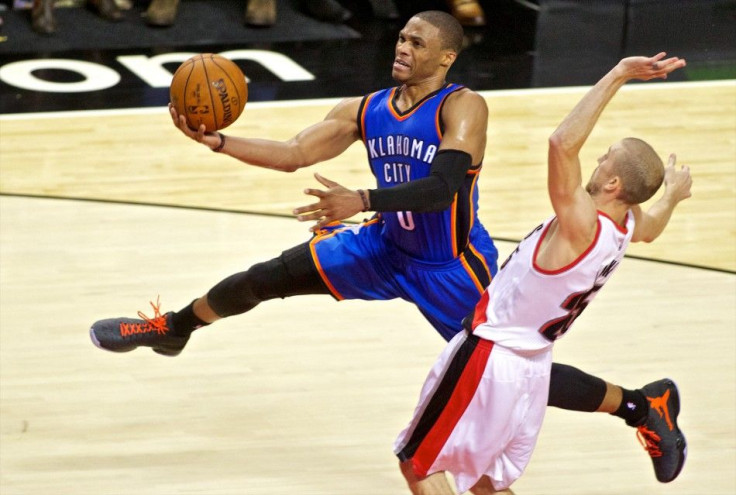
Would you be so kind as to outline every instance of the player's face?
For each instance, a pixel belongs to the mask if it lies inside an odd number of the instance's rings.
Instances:
[[[424,80],[440,73],[445,74],[441,70],[446,50],[442,50],[439,35],[439,29],[431,24],[415,17],[410,19],[399,34],[395,51],[395,58],[392,68],[392,77],[400,83],[410,83]]]

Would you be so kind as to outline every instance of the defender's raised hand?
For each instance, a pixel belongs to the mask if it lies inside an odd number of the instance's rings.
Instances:
[[[678,202],[691,197],[691,193],[692,179],[689,167],[684,165],[678,170],[675,166],[676,162],[676,156],[673,152],[669,157],[668,165],[665,169],[664,181],[665,189],[665,194],[669,195],[672,201]]]
[[[677,57],[672,57],[665,59],[666,53],[661,52],[652,57],[635,56],[622,59],[618,65],[618,69],[622,71],[624,76],[628,79],[648,80],[657,78],[666,79],[668,74],[686,65],[686,61]]]

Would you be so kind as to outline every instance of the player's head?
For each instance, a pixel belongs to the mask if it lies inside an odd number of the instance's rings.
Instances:
[[[649,144],[639,138],[626,138],[611,146],[606,154],[598,159],[599,166],[595,170],[585,189],[593,196],[606,192],[615,194],[615,199],[631,205],[643,203],[653,196],[661,185],[664,177],[664,164],[660,157]]]
[[[453,16],[445,12],[439,11],[425,11],[414,15],[400,31],[396,46],[394,63],[392,69],[392,77],[401,83],[411,83],[436,76],[443,78],[461,50],[463,41],[463,28]]]

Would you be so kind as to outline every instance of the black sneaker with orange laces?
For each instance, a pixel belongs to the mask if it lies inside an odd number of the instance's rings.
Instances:
[[[677,425],[677,418],[680,408],[680,399],[677,387],[671,379],[663,379],[646,385],[640,389],[645,396],[649,404],[649,411],[647,416],[637,428],[637,435],[640,441],[651,457],[657,480],[663,483],[667,483],[675,479],[679,474],[685,462],[687,451],[687,443],[684,435]]]
[[[130,318],[116,318],[101,320],[94,323],[90,329],[90,337],[93,343],[99,348],[114,352],[129,352],[140,346],[150,347],[159,354],[170,356],[176,356],[181,352],[189,339],[189,335],[184,336],[176,335],[173,330],[172,311],[162,315],[160,311],[160,305],[157,299],[157,303],[150,303],[154,311],[153,319],[138,311],[140,319]]]

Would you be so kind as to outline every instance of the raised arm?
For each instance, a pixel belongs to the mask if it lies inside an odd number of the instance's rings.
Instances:
[[[594,236],[597,219],[596,207],[592,199],[583,186],[582,181],[579,153],[603,110],[618,90],[628,81],[634,79],[648,80],[655,78],[666,78],[669,73],[685,65],[685,61],[675,57],[664,59],[666,53],[660,53],[652,57],[631,57],[623,59],[610,71],[588,92],[563,121],[549,139],[548,164],[548,191],[552,205],[558,220],[559,234],[568,241],[573,248],[588,245]]]
[[[674,210],[679,202],[691,196],[692,180],[688,166],[682,166],[680,170],[675,169],[676,156],[672,153],[669,158],[668,165],[665,169],[664,184],[664,192],[662,197],[650,206],[646,213],[638,206],[631,208],[636,218],[636,225],[632,238],[632,242],[651,242],[661,234],[669,221]]]
[[[361,98],[351,98],[342,101],[328,113],[324,120],[305,129],[286,142],[262,139],[236,137],[228,135],[224,139],[220,133],[206,133],[203,125],[196,131],[188,127],[184,116],[179,115],[170,103],[169,108],[174,125],[187,136],[213,149],[231,156],[248,164],[281,171],[290,172],[338,156],[360,137],[357,124],[357,116]]]

